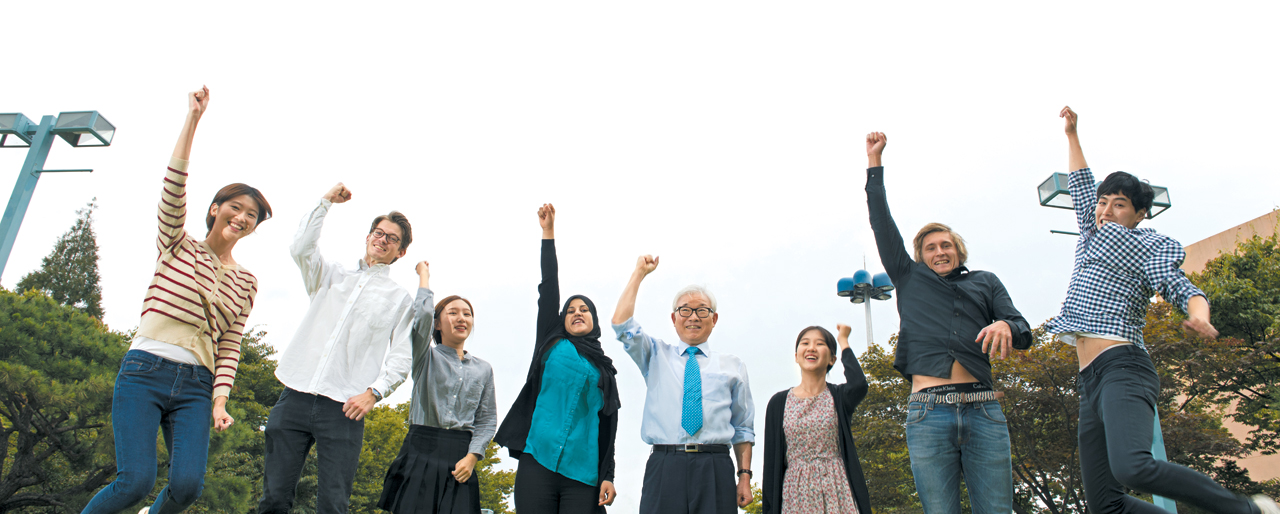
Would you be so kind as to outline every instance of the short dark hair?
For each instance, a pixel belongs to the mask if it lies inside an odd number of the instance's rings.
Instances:
[[[456,295],[451,295],[441,300],[436,304],[433,319],[432,339],[438,344],[442,344],[442,336],[439,328],[441,311],[451,303],[457,300],[463,300],[472,311],[472,315],[474,320],[474,309],[470,301],[463,297]]]
[[[243,195],[248,195],[259,205],[259,217],[255,224],[255,228],[263,222],[270,218],[272,214],[272,209],[262,193],[257,189],[242,183],[234,183],[226,186],[219,190],[212,201],[210,207],[221,204],[233,198]],[[215,222],[215,217],[210,213],[206,213],[206,220],[207,230],[211,231]]]
[[[823,338],[832,356],[838,358],[838,354],[836,349],[837,345],[835,338],[828,330],[820,326],[809,326],[802,330],[797,337],[795,345],[795,349],[798,349],[799,342],[801,341],[806,333],[812,330],[817,330]],[[827,369],[828,373],[834,365],[828,365]]]
[[[378,225],[383,221],[388,220],[398,225],[401,230],[399,249],[406,251],[412,241],[412,229],[407,217],[398,211],[392,211],[385,215],[381,215],[375,218],[372,223],[369,232],[370,235],[376,230]],[[394,263],[400,257],[396,257],[390,262]]]
[[[1154,197],[1154,192],[1150,185],[1131,174],[1122,171],[1118,171],[1108,175],[1098,188],[1098,197],[1116,194],[1120,194],[1128,198],[1135,211],[1145,211],[1149,215]]]

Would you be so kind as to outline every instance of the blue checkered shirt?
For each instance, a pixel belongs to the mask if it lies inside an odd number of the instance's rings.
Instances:
[[[1060,314],[1048,322],[1048,330],[1054,333],[1083,332],[1122,337],[1144,349],[1143,334],[1146,313],[1152,297],[1157,292],[1167,301],[1185,312],[1190,298],[1206,295],[1188,280],[1179,268],[1185,257],[1185,251],[1179,242],[1148,228],[1130,229],[1114,222],[1096,226],[1095,210],[1098,194],[1090,168],[1084,168],[1069,174],[1068,186],[1075,209],[1081,235],[1077,244],[1074,267],[1067,294]]]

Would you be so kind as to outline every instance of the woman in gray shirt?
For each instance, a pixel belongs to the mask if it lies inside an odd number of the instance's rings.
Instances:
[[[414,387],[410,412],[411,426],[400,451],[387,473],[378,507],[399,514],[474,514],[480,512],[478,480],[472,471],[497,429],[493,373],[490,364],[465,351],[464,345],[473,328],[473,311],[469,300],[455,295],[444,298],[432,308],[433,293],[429,288],[429,265],[425,261],[416,265],[421,284],[414,302],[415,311],[412,338]]]

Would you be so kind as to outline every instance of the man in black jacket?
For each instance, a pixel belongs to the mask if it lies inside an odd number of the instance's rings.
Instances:
[[[894,365],[913,385],[905,431],[916,485],[926,514],[960,514],[960,480],[963,473],[974,514],[1012,512],[1012,476],[1008,430],[992,380],[989,356],[1007,357],[1011,349],[1028,349],[1033,341],[1029,325],[1015,307],[1001,281],[992,273],[966,269],[967,252],[963,239],[946,225],[930,222],[913,238],[914,259],[909,255],[887,205],[881,156],[887,140],[884,133],[869,133],[866,142],[869,163],[866,188],[870,218],[881,261],[896,288],[901,327]]]

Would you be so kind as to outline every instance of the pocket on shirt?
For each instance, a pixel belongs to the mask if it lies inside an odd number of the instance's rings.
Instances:
[[[380,334],[392,324],[396,317],[396,311],[390,303],[380,298],[359,299],[357,304],[353,309],[357,319],[367,326],[371,334]]]
[[[458,414],[458,420],[464,419],[477,410],[481,395],[483,394],[484,382],[477,380],[471,380],[470,383],[465,384],[461,391],[464,396],[464,401],[462,404],[463,409]],[[470,378],[463,376],[464,380]]]

